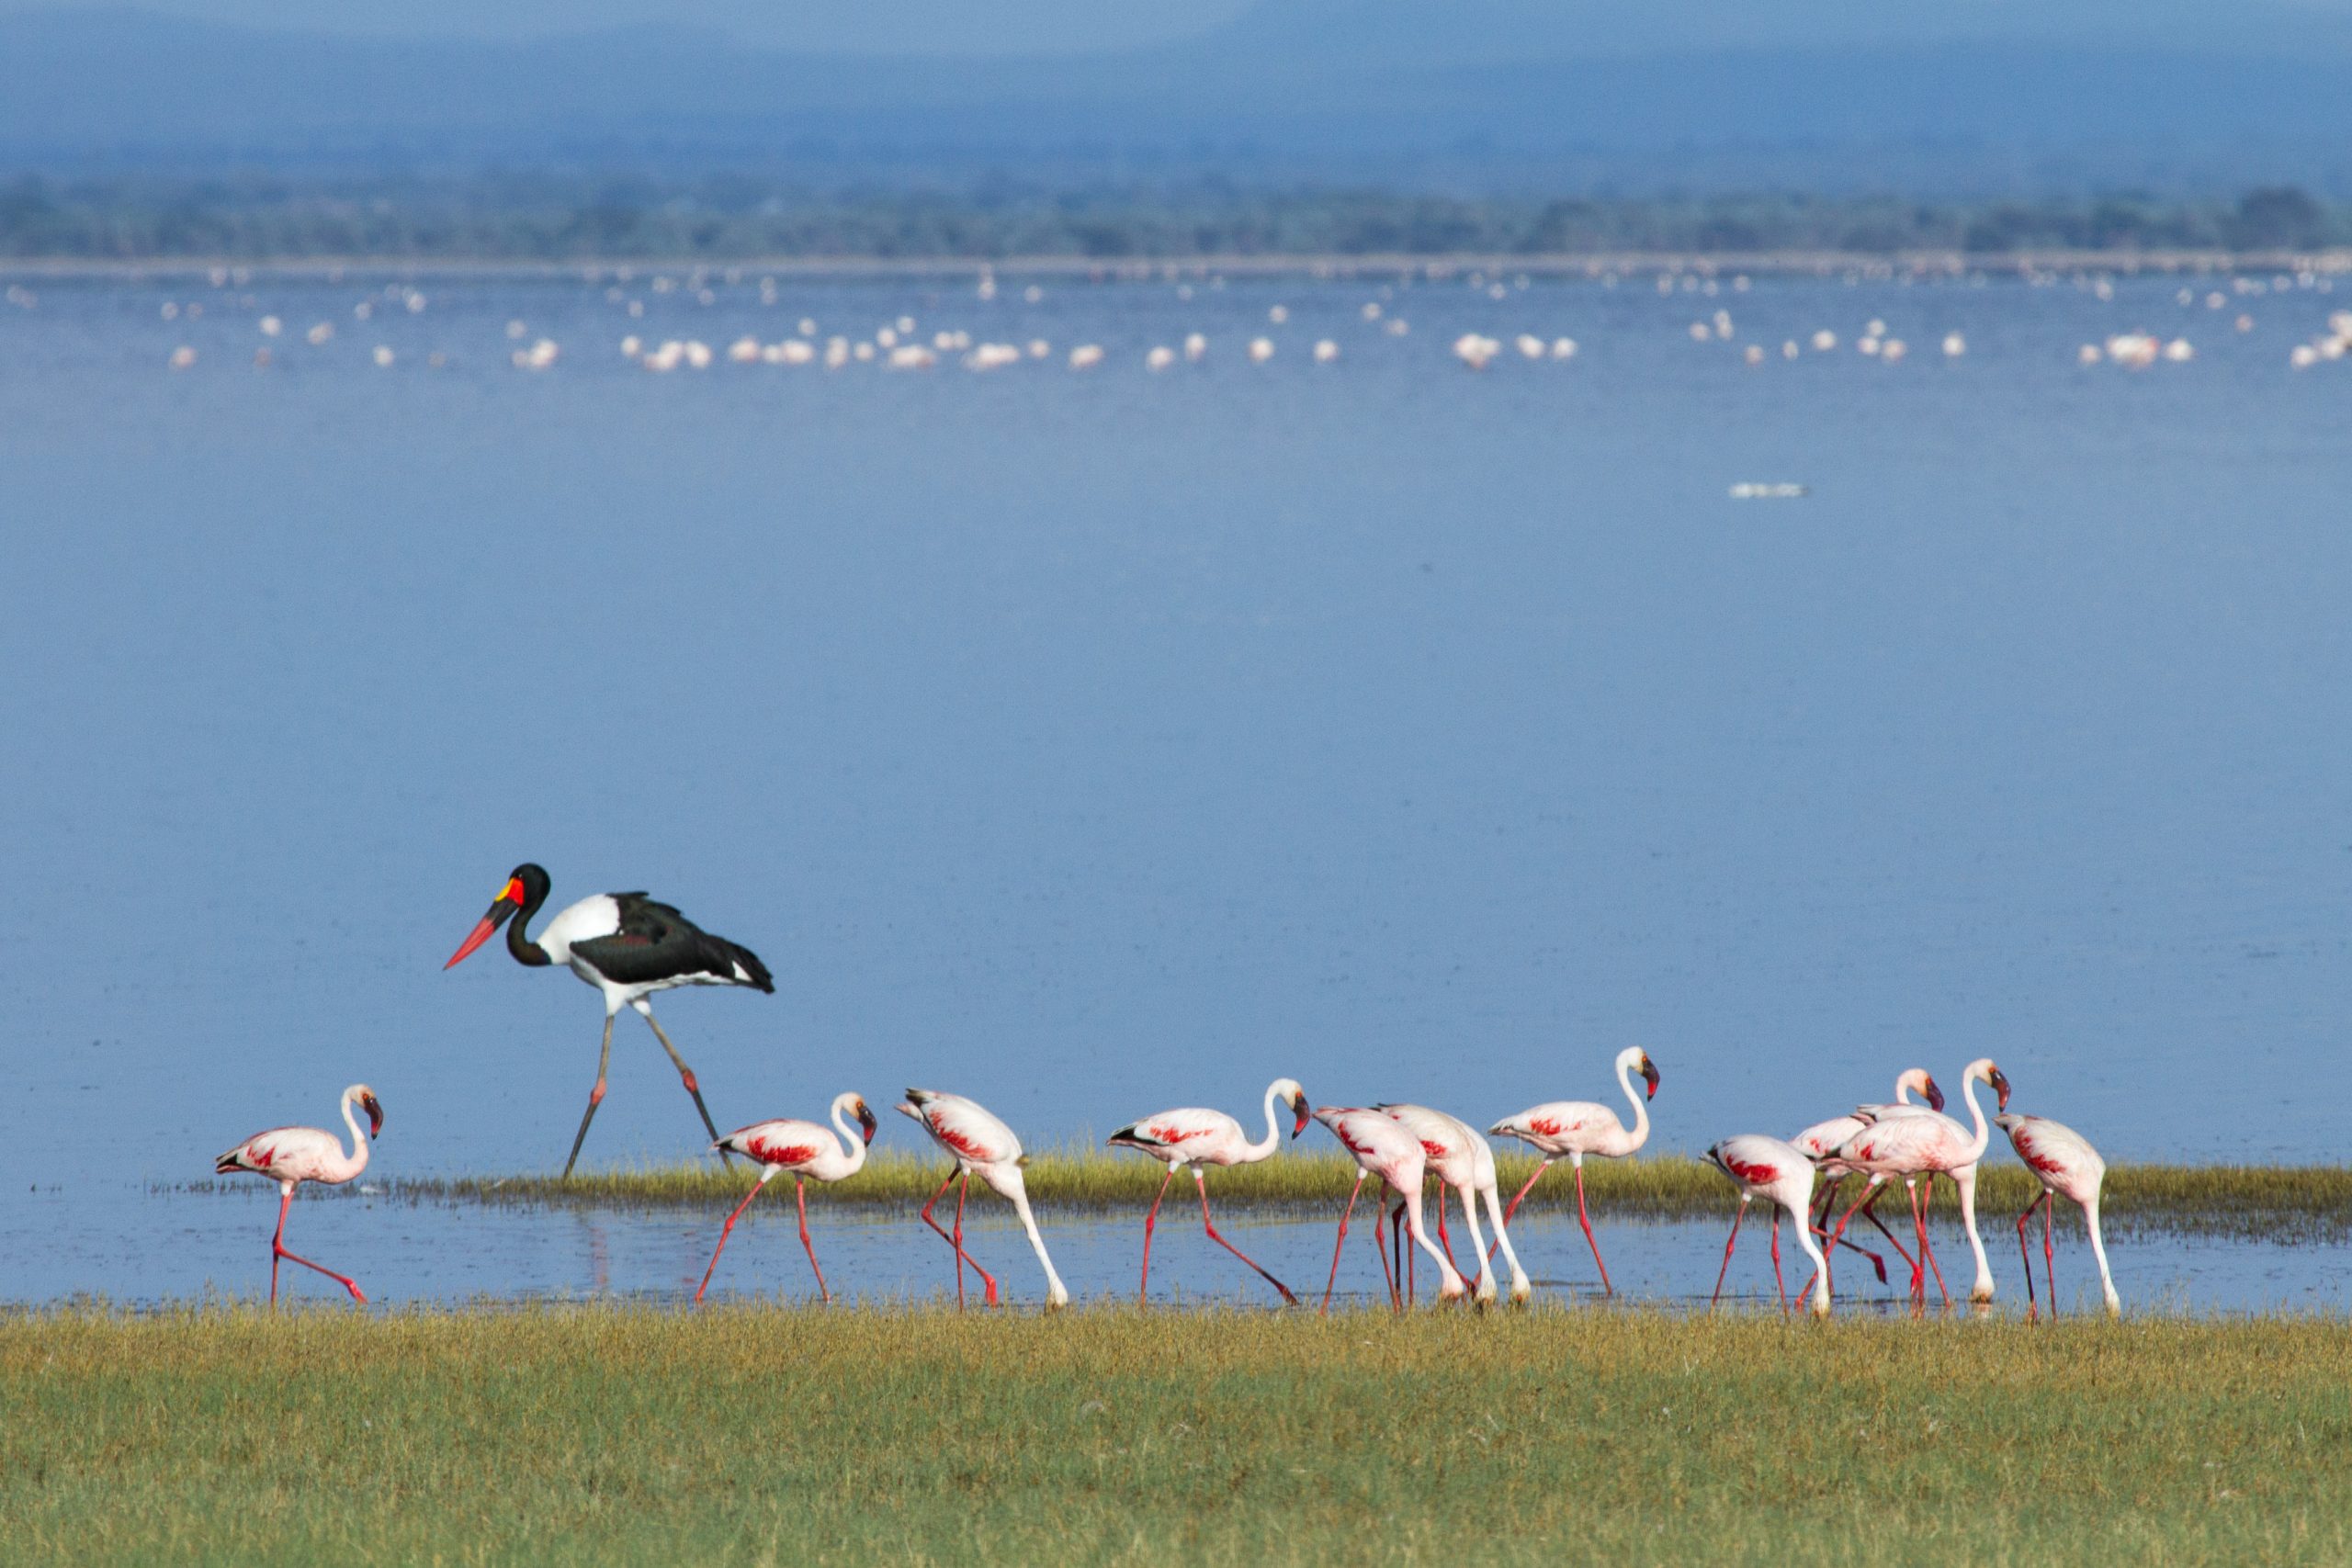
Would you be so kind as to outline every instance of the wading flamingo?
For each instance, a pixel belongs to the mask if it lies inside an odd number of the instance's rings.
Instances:
[[[2105,1308],[2110,1316],[2119,1316],[2121,1309],[2105,1252],[2099,1220],[2100,1191],[2106,1168],[2102,1158],[2087,1140],[2069,1127],[2047,1118],[2004,1113],[1994,1120],[2007,1135],[2019,1158],[2033,1171],[2042,1189],[2039,1197],[2018,1216],[2018,1226],[2020,1255],[2026,1269],[2030,1316],[2033,1310],[2033,1289],[2025,1231],[2036,1206],[2042,1207],[2044,1215],[2045,1267],[2052,1315],[2057,1313],[2054,1281],[2054,1251],[2051,1216],[2054,1210],[2053,1194],[2064,1196],[2081,1206],[2100,1274]]]
[[[1878,1184],[1891,1178],[1954,1173],[1966,1167],[1972,1173],[1988,1144],[1990,1129],[1973,1090],[1980,1080],[1995,1089],[2004,1110],[2011,1089],[2007,1079],[1988,1057],[1970,1063],[1963,1076],[1963,1095],[1974,1122],[1973,1134],[1941,1112],[1904,1114],[1871,1122],[1838,1149],[1836,1157],[1849,1168],[1870,1177],[1869,1190],[1841,1215],[1831,1239],[1834,1246],[1854,1212],[1869,1201]],[[1914,1191],[1911,1205],[1921,1258],[1934,1268],[1921,1195]],[[1974,1233],[1972,1204],[1963,1203],[1963,1215],[1981,1259],[1982,1247]],[[1924,1281],[1915,1282],[1913,1297],[1924,1307]]]
[[[1317,1107],[1311,1114],[1335,1135],[1360,1166],[1360,1173],[1340,1222],[1330,1275],[1321,1310],[1328,1313],[1349,1221],[1365,1179],[1376,1175],[1404,1200],[1411,1239],[1435,1261],[1441,1271],[1441,1299],[1453,1302],[1468,1292],[1460,1273],[1429,1238],[1423,1224],[1422,1191],[1427,1158],[1419,1142],[1397,1122],[1375,1109]],[[1403,1308],[1381,1232],[1383,1206],[1375,1201],[1374,1240],[1396,1310]]]
[[[1467,1123],[1446,1113],[1414,1104],[1386,1103],[1374,1107],[1403,1126],[1422,1145],[1428,1171],[1438,1179],[1437,1222],[1441,1247],[1452,1259],[1445,1227],[1446,1188],[1459,1192],[1479,1266],[1474,1299],[1482,1304],[1493,1302],[1498,1294],[1490,1266],[1494,1249],[1500,1248],[1510,1268],[1512,1281],[1510,1301],[1521,1304],[1532,1295],[1532,1286],[1510,1243],[1502,1213],[1492,1147]],[[1479,1230],[1476,1209],[1482,1196],[1495,1230],[1496,1242],[1490,1247]],[[1391,1213],[1392,1237],[1400,1214]]]
[[[1832,1178],[1820,1195],[1819,1213],[1813,1222],[1818,1234],[1826,1235],[1837,1195],[1849,1171],[1835,1158],[1836,1150],[1869,1122],[1862,1111],[1892,1116],[1924,1110],[1942,1111],[1946,1098],[1926,1069],[1916,1067],[1904,1070],[1895,1080],[1893,1102],[1814,1123],[1789,1141],[1815,1162],[1818,1172]],[[1921,1266],[1874,1213],[1875,1190],[1872,1202],[1864,1206],[1861,1213],[1883,1234],[1914,1272],[1913,1289],[1922,1291]],[[1869,1258],[1882,1284],[1886,1282],[1885,1266],[1878,1254],[1847,1241],[1842,1245]],[[1925,1097],[1925,1106],[1915,1104],[1909,1098],[1914,1091]]]
[[[1295,1119],[1290,1136],[1295,1140],[1309,1120],[1307,1102],[1296,1079],[1275,1079],[1267,1089],[1263,1105],[1268,1128],[1264,1138],[1252,1144],[1236,1118],[1212,1109],[1184,1108],[1158,1113],[1114,1132],[1106,1142],[1112,1146],[1136,1149],[1164,1162],[1169,1168],[1146,1219],[1139,1301],[1147,1300],[1149,1254],[1157,1212],[1169,1186],[1178,1173],[1189,1169],[1196,1181],[1206,1234],[1272,1285],[1289,1305],[1299,1304],[1290,1289],[1216,1232],[1210,1213],[1202,1166],[1229,1167],[1261,1161],[1274,1154],[1282,1142],[1275,1109],[1278,1100],[1289,1107]]]
[[[338,1138],[330,1132],[308,1127],[281,1127],[255,1134],[218,1156],[215,1174],[250,1172],[278,1182],[282,1204],[272,1241],[271,1304],[276,1304],[280,1259],[290,1259],[343,1284],[354,1301],[364,1304],[368,1299],[354,1280],[283,1248],[283,1237],[288,1213],[298,1186],[306,1181],[325,1185],[340,1185],[358,1176],[368,1164],[370,1138],[379,1134],[385,1116],[376,1094],[364,1083],[347,1087],[341,1098],[341,1111],[352,1136],[352,1150],[346,1156]],[[355,1103],[368,1113],[370,1126],[363,1135],[353,1113]]]
[[[1969,1296],[1973,1303],[1989,1303],[1995,1299],[1996,1286],[1976,1219],[1975,1192],[1978,1167],[1973,1162],[1944,1172],[1953,1182],[1958,1194],[1964,1232],[1972,1250],[1975,1271]],[[1893,1116],[1935,1116],[1945,1122],[1953,1139],[1965,1140],[1970,1130],[1938,1108],[1932,1111],[1907,1103],[1857,1107],[1856,1116],[1870,1124]],[[1932,1202],[1934,1185],[1931,1173],[1917,1193],[1923,1217]],[[1945,1292],[1939,1270],[1930,1254],[1920,1261],[1936,1273],[1939,1294]],[[1924,1283],[1917,1279],[1919,1264],[1914,1264],[1916,1292],[1924,1301]],[[2000,1104],[2005,1109],[2007,1096],[2003,1092]]]
[[[1545,1156],[1505,1210],[1504,1221],[1513,1217],[1520,1203],[1552,1164],[1564,1156],[1570,1160],[1575,1174],[1579,1220],[1599,1269],[1605,1292],[1614,1294],[1588,1217],[1581,1168],[1587,1154],[1616,1158],[1630,1156],[1644,1145],[1651,1129],[1645,1103],[1657,1093],[1660,1079],[1657,1068],[1641,1047],[1627,1047],[1614,1059],[1618,1079],[1634,1110],[1634,1126],[1629,1134],[1614,1111],[1598,1103],[1568,1101],[1542,1104],[1495,1123],[1489,1130],[1492,1134],[1521,1139]],[[1645,1092],[1635,1094],[1630,1076],[1637,1071],[1645,1082]]]
[[[804,1179],[810,1178],[828,1183],[844,1180],[863,1168],[878,1123],[860,1094],[845,1091],[831,1101],[831,1128],[806,1120],[776,1119],[748,1125],[715,1142],[713,1148],[742,1155],[761,1168],[758,1181],[729,1215],[694,1301],[701,1303],[735,1223],[773,1178],[786,1173],[794,1175],[800,1235],[824,1302],[830,1303],[830,1292],[815,1257],[808,1226]],[[845,1112],[855,1116],[860,1127],[854,1132],[842,1119]]]
[[[654,901],[642,892],[602,894],[576,902],[551,918],[536,940],[526,936],[526,927],[548,897],[548,873],[528,862],[514,868],[489,910],[446,964],[445,971],[468,957],[511,919],[506,944],[512,957],[526,966],[564,965],[603,994],[605,1010],[599,1069],[563,1173],[568,1179],[605,1090],[614,1019],[625,1005],[644,1017],[673,1063],[713,1141],[719,1139],[694,1074],[653,1015],[648,998],[657,992],[684,986],[741,986],[773,994],[773,978],[758,957],[743,947],[698,929],[674,908]]]
[[[973,1100],[958,1095],[910,1088],[898,1110],[918,1122],[955,1161],[955,1167],[921,1212],[922,1221],[951,1244],[956,1255],[958,1304],[964,1304],[963,1266],[968,1262],[984,1281],[986,1305],[999,1304],[997,1283],[961,1247],[962,1219],[969,1179],[974,1175],[1013,1205],[1048,1280],[1047,1309],[1056,1310],[1069,1303],[1069,1293],[1054,1268],[1032,1213],[1022,1173],[1027,1159],[1016,1136],[1005,1123]],[[958,1183],[958,1200],[953,1235],[940,1226],[931,1212],[950,1183]]]
[[[1815,1242],[1810,1221],[1811,1198],[1816,1172],[1811,1157],[1792,1144],[1762,1134],[1744,1134],[1724,1139],[1707,1149],[1706,1157],[1739,1188],[1740,1200],[1710,1308],[1718,1302],[1747,1204],[1759,1196],[1773,1203],[1771,1254],[1780,1303],[1785,1314],[1788,1302],[1781,1264],[1779,1232],[1783,1211],[1795,1222],[1798,1244],[1815,1264],[1809,1309],[1816,1316],[1827,1316],[1831,1305],[1826,1257]]]

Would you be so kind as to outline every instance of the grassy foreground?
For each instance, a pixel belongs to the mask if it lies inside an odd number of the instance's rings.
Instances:
[[[2116,1165],[2106,1178],[2103,1216],[2110,1235],[2141,1229],[2256,1235],[2285,1240],[2342,1235],[2352,1229],[2352,1167]],[[715,1157],[696,1164],[586,1172],[565,1183],[552,1175],[403,1179],[390,1183],[393,1194],[419,1201],[623,1207],[725,1206],[749,1189],[749,1168],[722,1168]],[[1730,1184],[1704,1160],[1657,1155],[1625,1161],[1592,1160],[1585,1169],[1589,1200],[1616,1217],[1725,1219],[1734,1200]],[[1080,1145],[1039,1151],[1026,1170],[1027,1187],[1044,1220],[1058,1209],[1145,1208],[1162,1178],[1163,1167],[1142,1156]],[[1213,1201],[1224,1207],[1294,1207],[1321,1213],[1342,1201],[1358,1171],[1345,1153],[1325,1146],[1209,1175]],[[947,1170],[944,1159],[886,1149],[874,1153],[859,1176],[825,1190],[822,1201],[920,1206]],[[2018,1214],[2040,1190],[2027,1170],[1996,1149],[1979,1174],[1979,1213],[1986,1217]],[[1526,1198],[1532,1210],[1574,1208],[1573,1176],[1562,1163]],[[1535,1168],[1533,1156],[1498,1151],[1498,1175],[1506,1201]],[[1883,1212],[1903,1213],[1899,1193]],[[1939,1204],[1951,1208],[1948,1187]]]
[[[2327,1320],[2003,1322],[1678,1317],[1643,1312],[1336,1315],[1086,1310],[1051,1319],[946,1311],[744,1308],[687,1313],[605,1307],[389,1314],[198,1309],[144,1317],[53,1310],[0,1318],[0,1531],[10,1562],[1399,1562],[1849,1563],[1865,1539],[1913,1563],[2352,1562],[2352,1335]]]

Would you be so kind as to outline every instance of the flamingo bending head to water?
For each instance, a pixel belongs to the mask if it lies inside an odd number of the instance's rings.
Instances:
[[[1317,1107],[1312,1117],[1326,1125],[1357,1162],[1361,1170],[1340,1222],[1330,1275],[1321,1310],[1328,1313],[1349,1220],[1365,1179],[1376,1175],[1404,1201],[1410,1238],[1439,1265],[1442,1300],[1459,1300],[1469,1289],[1451,1262],[1428,1237],[1423,1223],[1422,1189],[1426,1172],[1426,1155],[1419,1142],[1399,1123],[1376,1109]],[[1403,1309],[1382,1235],[1381,1208],[1376,1207],[1373,1239],[1388,1283],[1393,1307]]]
[[[922,1211],[921,1218],[955,1248],[959,1307],[964,1303],[962,1268],[968,1262],[984,1282],[986,1305],[999,1304],[997,1283],[964,1249],[961,1243],[963,1207],[970,1178],[974,1175],[1012,1204],[1048,1280],[1047,1308],[1054,1311],[1069,1303],[1069,1294],[1055,1269],[1031,1211],[1022,1170],[1027,1161],[1017,1138],[1004,1122],[967,1097],[911,1088],[898,1110],[919,1122],[956,1163]],[[950,1183],[959,1184],[954,1234],[941,1227],[931,1212]]]
[[[1414,1104],[1385,1103],[1374,1107],[1399,1123],[1422,1145],[1428,1171],[1439,1179],[1438,1225],[1441,1246],[1452,1258],[1444,1224],[1445,1190],[1450,1187],[1459,1193],[1479,1265],[1474,1299],[1483,1306],[1498,1296],[1490,1265],[1494,1251],[1499,1247],[1507,1260],[1512,1281],[1510,1300],[1522,1305],[1532,1294],[1532,1286],[1510,1241],[1498,1195],[1498,1186],[1492,1147],[1467,1123],[1446,1113]],[[1480,1232],[1476,1207],[1482,1197],[1495,1230],[1496,1241],[1490,1247]],[[1391,1214],[1392,1227],[1400,1216]]]
[[[2068,1126],[2047,1118],[2003,1113],[1994,1121],[2008,1136],[2014,1150],[2039,1179],[2042,1191],[2018,1219],[2018,1240],[2029,1289],[2030,1316],[2034,1309],[2030,1255],[2026,1248],[2026,1228],[2036,1206],[2044,1213],[2045,1267],[2051,1313],[2055,1316],[2054,1251],[2051,1222],[2054,1195],[2064,1195],[2083,1208],[2089,1238],[2099,1269],[2105,1308],[2110,1316],[2120,1315],[2120,1306],[2105,1251],[2099,1219],[2100,1192],[2106,1168],[2103,1159],[2086,1139]]]
[[[1808,1308],[1815,1316],[1826,1316],[1831,1309],[1826,1258],[1815,1241],[1810,1218],[1811,1198],[1817,1169],[1809,1155],[1792,1144],[1762,1134],[1741,1134],[1722,1140],[1706,1150],[1706,1158],[1738,1187],[1740,1199],[1710,1308],[1719,1300],[1742,1220],[1749,1203],[1760,1196],[1774,1203],[1770,1249],[1781,1311],[1787,1312],[1788,1300],[1781,1267],[1779,1231],[1783,1211],[1795,1222],[1798,1244],[1815,1266]]]

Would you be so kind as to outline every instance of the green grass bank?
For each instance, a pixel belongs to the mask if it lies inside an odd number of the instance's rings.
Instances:
[[[2259,1236],[2270,1239],[2339,1239],[2352,1233],[2352,1167],[2118,1165],[2108,1172],[2102,1216],[2111,1236],[2148,1231]],[[625,1208],[726,1206],[739,1198],[753,1179],[748,1166],[724,1170],[714,1156],[700,1163],[582,1172],[567,1182],[551,1174],[390,1180],[391,1194],[422,1202],[474,1202]],[[1588,1200],[1615,1218],[1726,1219],[1735,1199],[1729,1182],[1702,1160],[1677,1155],[1587,1164]],[[1164,1171],[1146,1156],[1080,1145],[1042,1150],[1033,1156],[1025,1179],[1042,1220],[1050,1223],[1056,1210],[1140,1210],[1148,1204]],[[1356,1178],[1356,1166],[1339,1150],[1309,1147],[1258,1164],[1209,1173],[1212,1201],[1223,1208],[1279,1207],[1317,1213],[1336,1210]],[[855,1179],[819,1190],[812,1201],[921,1206],[947,1171],[941,1158],[883,1149]],[[1996,1144],[1979,1177],[1979,1208],[1984,1219],[2019,1213],[2039,1190],[2030,1174]],[[1539,1210],[1574,1209],[1573,1176],[1563,1162],[1529,1195],[1525,1205]],[[1532,1157],[1498,1152],[1498,1178],[1506,1201],[1535,1168]],[[1899,1194],[1881,1207],[1891,1217],[1904,1213]],[[199,1180],[187,1190],[214,1190],[222,1184]],[[1947,1186],[1938,1209],[1951,1207]],[[2075,1212],[2062,1203],[2062,1222]]]
[[[2345,1562],[2352,1549],[2352,1335],[2328,1321],[1787,1321],[1766,1314],[1690,1318],[1640,1311],[1313,1315],[1095,1308],[1048,1318],[936,1310],[582,1308],[356,1314],[211,1309],[139,1315],[51,1310],[0,1317],[0,1532],[9,1562],[1698,1562],[1849,1563],[1866,1539],[1911,1564]]]

